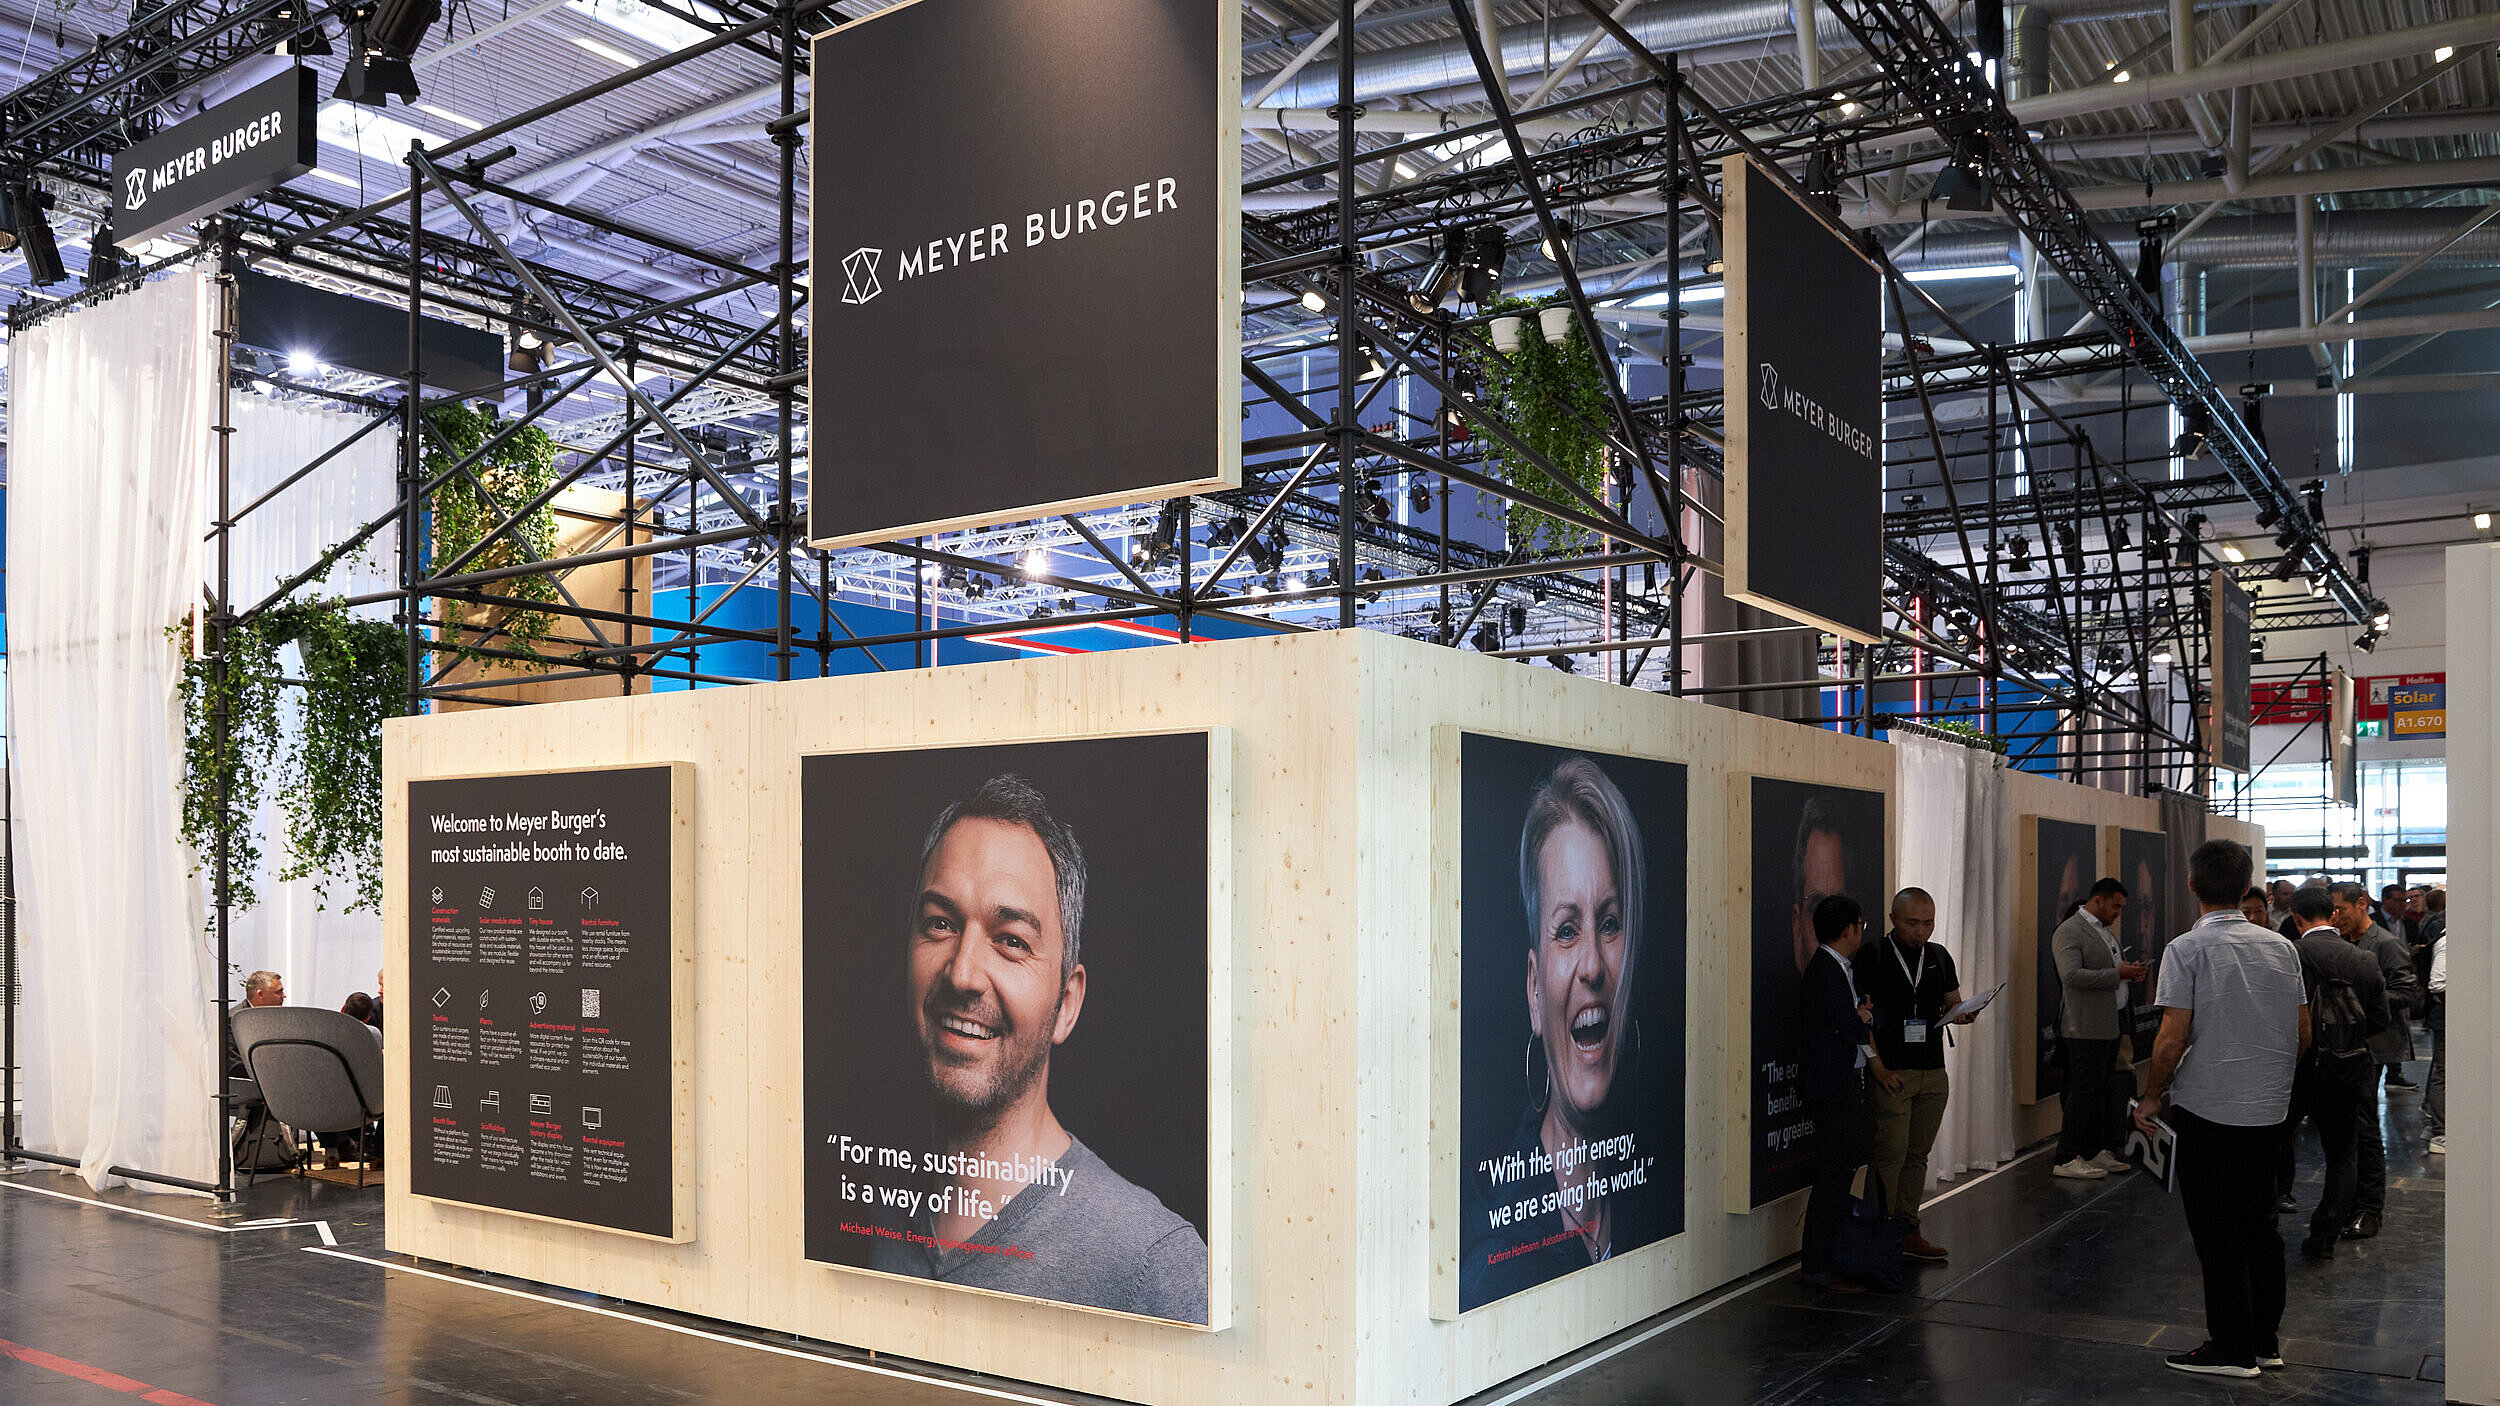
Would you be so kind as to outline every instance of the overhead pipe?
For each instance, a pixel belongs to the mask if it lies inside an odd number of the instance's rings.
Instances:
[[[1797,32],[1791,0],[1720,0],[1706,4],[1662,4],[1623,20],[1624,27],[1651,52],[1683,51],[1691,62],[1759,60],[1766,40],[1793,47]],[[1356,56],[1352,94],[1356,102],[1481,83],[1463,40],[1453,38],[1363,53]],[[1498,44],[1487,43],[1506,76],[1543,72],[1552,53],[1570,51],[1599,29],[1592,20],[1557,21],[1549,32],[1542,22],[1502,30]],[[2062,18],[2104,19],[2169,13],[2169,0],[2036,0],[2029,8]],[[1337,76],[1330,65],[1314,65],[1269,96],[1260,106],[1326,108],[1337,103]],[[1421,6],[1369,17],[1383,26],[1445,19],[1446,7]],[[1853,55],[1859,50],[1844,25],[1817,26],[1818,48]],[[1627,56],[1609,37],[1592,50],[1590,61],[1620,60]],[[1243,90],[1245,104],[1266,84],[1268,74],[1245,75]],[[2198,11],[2225,8],[2235,0],[2194,0]],[[1749,45],[1720,55],[1692,52]]]

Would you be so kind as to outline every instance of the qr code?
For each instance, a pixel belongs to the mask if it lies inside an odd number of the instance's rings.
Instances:
[[[601,990],[594,988],[584,988],[581,992],[581,1015],[586,1018],[601,1016]]]

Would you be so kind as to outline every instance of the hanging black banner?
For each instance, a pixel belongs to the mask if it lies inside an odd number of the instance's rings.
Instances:
[[[197,220],[312,169],[317,164],[316,75],[310,68],[295,68],[116,154],[110,227],[117,243],[126,247]]]
[[[1881,638],[1883,442],[1881,277],[1872,263],[1748,159],[1731,156],[1726,167],[1726,595],[1868,644]]]
[[[850,545],[1239,484],[1239,9],[1187,0],[950,0],[900,4],[817,37],[813,51],[811,405],[809,536],[818,546]]]
[[[2214,768],[2246,774],[2250,769],[2251,683],[2251,630],[2249,597],[2222,571],[2214,571],[2210,579],[2212,636],[2210,685],[2211,701],[2209,746]]]

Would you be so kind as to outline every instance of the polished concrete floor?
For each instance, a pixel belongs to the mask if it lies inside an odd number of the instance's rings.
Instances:
[[[99,1206],[80,1182],[52,1171],[0,1177],[0,1404],[243,1406],[363,1401],[498,1406],[876,1402],[912,1406],[1078,1401],[1064,1393],[904,1364],[556,1290],[402,1261],[381,1250],[380,1191],[265,1177],[227,1216],[180,1198],[112,1193]],[[2431,1404],[2442,1400],[2442,1160],[2425,1156],[2418,1093],[2396,1092],[2385,1111],[2391,1183],[2385,1232],[2318,1266],[2291,1255],[2285,1370],[2248,1383],[2181,1377],[2159,1359],[2202,1340],[2197,1268],[2173,1199],[2137,1175],[2085,1183],[2051,1178],[2043,1151],[1954,1191],[1926,1213],[1927,1233],[1954,1252],[1949,1265],[1919,1267],[1902,1295],[1836,1298],[1803,1287],[1788,1264],[1776,1267],[1477,1397],[1474,1406],[1612,1406],[1616,1403],[2013,1403],[2213,1400]],[[2318,1194],[2314,1141],[2304,1153],[2303,1214]]]

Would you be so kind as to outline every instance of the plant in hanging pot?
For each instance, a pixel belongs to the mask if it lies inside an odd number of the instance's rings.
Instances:
[[[1520,441],[1590,495],[1601,494],[1607,467],[1607,444],[1602,432],[1610,414],[1605,384],[1594,354],[1565,303],[1505,299],[1495,305],[1496,317],[1535,318],[1542,324],[1550,313],[1560,312],[1560,341],[1524,337],[1485,366],[1486,401]],[[1591,535],[1587,529],[1527,505],[1511,503],[1502,512],[1513,548],[1533,554],[1583,548]],[[1506,482],[1521,490],[1557,503],[1576,503],[1578,497],[1534,462],[1488,434],[1485,452]]]
[[[1513,355],[1519,350],[1523,337],[1526,318],[1513,314],[1494,316],[1487,326],[1495,350],[1505,356]]]

